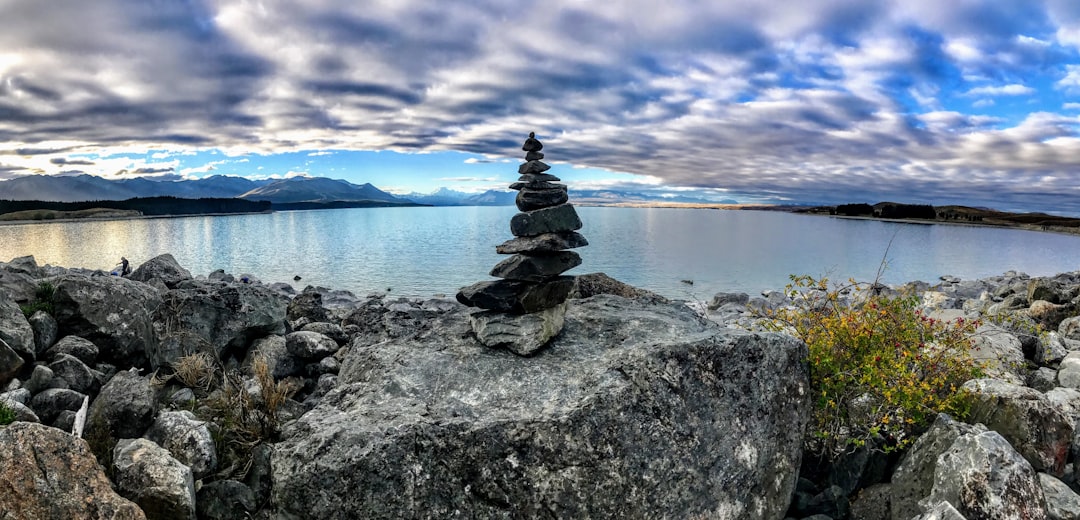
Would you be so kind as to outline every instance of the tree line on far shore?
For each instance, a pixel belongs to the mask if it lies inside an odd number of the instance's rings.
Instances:
[[[102,208],[138,211],[147,216],[204,214],[215,213],[242,213],[267,212],[273,209],[269,201],[254,201],[231,198],[204,198],[192,199],[167,196],[134,198],[120,201],[90,201],[68,202],[10,200],[0,200],[0,215],[10,213],[33,210],[74,211]]]

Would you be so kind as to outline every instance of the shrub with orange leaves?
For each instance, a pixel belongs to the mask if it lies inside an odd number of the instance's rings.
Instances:
[[[941,321],[925,315],[918,308],[919,298],[915,295],[888,296],[880,294],[879,285],[850,281],[845,285],[830,285],[828,279],[793,275],[786,291],[794,304],[775,310],[765,310],[764,325],[771,330],[787,332],[803,340],[808,345],[811,388],[815,395],[812,418],[806,438],[807,450],[830,459],[853,446],[861,446],[873,438],[876,446],[889,450],[906,447],[941,411],[962,419],[967,413],[967,399],[957,391],[964,382],[982,375],[983,367],[970,356],[971,338],[980,323],[976,320]]]

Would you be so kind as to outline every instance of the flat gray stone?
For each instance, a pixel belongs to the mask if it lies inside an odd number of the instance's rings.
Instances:
[[[520,314],[536,312],[554,306],[566,300],[575,283],[573,276],[562,276],[550,281],[539,283],[511,280],[484,281],[462,288],[456,295],[457,300],[464,305],[489,310]]]
[[[548,182],[558,182],[562,179],[550,174],[540,173],[532,173],[528,174],[522,174],[517,181],[525,183]]]
[[[530,189],[537,190],[560,189],[567,189],[565,185],[546,181],[536,181],[534,182],[515,182],[508,186],[509,188],[515,190]]]
[[[528,161],[519,166],[519,174],[540,174],[550,169],[550,166],[539,160],[531,160],[533,161]]]
[[[532,255],[516,254],[498,264],[491,270],[490,275],[500,278],[525,281],[543,282],[561,274],[566,271],[580,265],[582,261],[580,255],[572,251],[559,251],[553,253]]]
[[[539,351],[563,329],[567,303],[563,303],[536,313],[514,315],[493,311],[481,311],[470,316],[470,322],[478,340],[487,347],[501,347],[521,356],[529,356]]]
[[[505,242],[496,247],[496,252],[500,254],[510,254],[532,252],[552,252],[586,246],[588,243],[584,236],[576,232],[563,232],[561,233],[549,233],[528,237],[518,237]]]
[[[519,210],[524,211],[530,211],[555,206],[566,203],[569,200],[567,191],[564,189],[537,190],[527,189],[521,189],[516,197],[515,202]]]
[[[513,216],[510,224],[511,232],[515,237],[534,236],[546,233],[575,231],[582,228],[582,223],[572,204],[568,203],[548,208],[519,213]]]

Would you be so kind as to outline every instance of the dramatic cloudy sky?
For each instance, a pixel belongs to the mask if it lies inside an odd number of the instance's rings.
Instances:
[[[489,1],[445,2],[410,0],[0,0],[0,179],[35,173],[198,177],[213,174],[256,176],[319,175],[371,183],[395,191],[430,191],[442,185],[470,191],[503,186],[514,180],[520,145],[529,130],[536,130],[557,173],[573,187],[608,186],[750,201],[834,202],[895,200],[941,204],[950,202],[1080,215],[1080,2],[1073,0],[848,0]]]

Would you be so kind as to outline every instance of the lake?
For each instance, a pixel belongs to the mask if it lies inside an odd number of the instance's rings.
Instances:
[[[831,279],[871,281],[888,249],[887,284],[921,279],[932,282],[946,274],[968,279],[998,275],[1010,269],[1041,276],[1080,269],[1080,237],[1000,228],[899,223],[800,215],[779,212],[688,209],[577,207],[590,246],[578,249],[584,264],[568,274],[604,272],[616,279],[678,299],[706,299],[721,291],[757,292],[784,287],[790,274],[828,275]],[[171,253],[196,276],[221,268],[235,275],[248,272],[265,282],[288,282],[299,290],[311,283],[362,294],[385,291],[406,296],[452,295],[461,287],[487,278],[491,268],[506,256],[495,254],[495,246],[511,238],[508,221],[518,210],[508,207],[369,208],[279,212],[267,214],[44,223],[0,226],[0,261],[33,254],[39,263],[109,270],[125,255],[134,266],[161,253]]]

